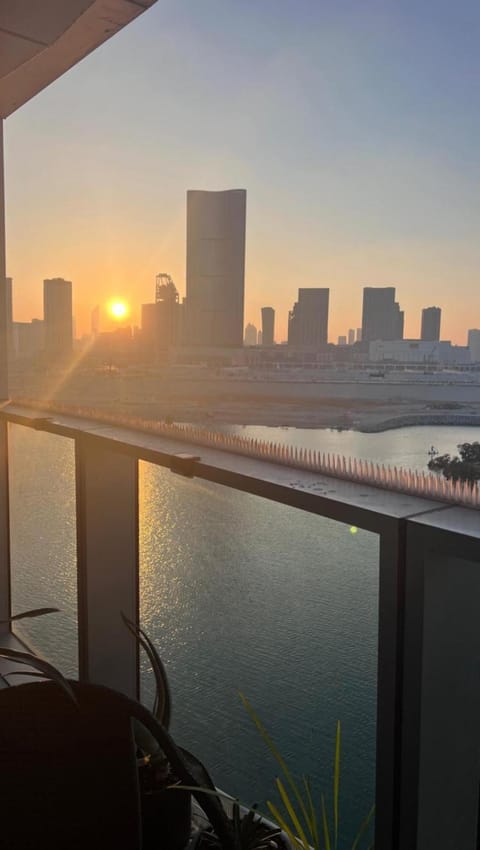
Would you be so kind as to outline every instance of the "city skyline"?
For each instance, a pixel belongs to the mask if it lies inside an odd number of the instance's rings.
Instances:
[[[187,0],[184,4],[160,3],[8,119],[5,126],[7,165],[8,273],[16,282],[15,314],[18,320],[40,313],[41,297],[35,281],[61,274],[76,283],[75,313],[79,332],[88,330],[91,304],[117,296],[139,305],[150,298],[152,269],[166,267],[185,296],[185,190],[191,186],[210,190],[244,185],[249,193],[245,320],[255,322],[264,303],[276,303],[278,339],[286,339],[293,277],[297,287],[329,287],[332,291],[330,340],[354,326],[361,311],[361,286],[393,284],[400,293],[407,318],[405,337],[417,336],[420,309],[437,300],[444,308],[443,336],[464,344],[464,330],[480,314],[478,229],[480,205],[476,190],[479,161],[475,80],[480,60],[472,34],[480,20],[480,10],[473,3],[404,5],[396,10],[374,1],[366,9],[348,1],[341,10],[330,0],[321,6],[305,0],[237,6],[228,0],[199,5]]]
[[[105,303],[90,308],[88,328],[83,332],[74,334],[74,338],[79,340],[99,332],[109,332],[121,326],[142,329],[144,308],[153,308],[158,300],[159,278],[168,279],[175,293],[176,303],[180,306],[186,307],[186,300],[181,306],[179,294],[174,282],[168,274],[161,274],[156,276],[151,286],[150,297],[142,304],[133,304],[111,298]],[[329,288],[303,287],[297,291],[307,293],[323,292],[327,293],[324,335],[326,330],[329,344],[338,344],[339,337],[345,337],[350,345],[363,339],[362,327],[350,329],[336,336],[330,329],[330,318],[329,303],[331,294]],[[386,294],[398,313],[400,319],[399,330],[404,328],[404,312],[399,310],[399,302],[394,302],[395,294],[395,287],[377,287],[363,286],[362,291],[362,308],[360,319],[365,317],[365,299],[373,293],[375,297],[381,296],[382,300],[378,317],[380,327],[386,327],[383,300]],[[424,317],[434,311],[439,332],[442,307],[420,307],[417,332],[408,336],[402,329],[398,336],[389,332],[380,336],[376,335],[370,338],[417,340],[428,339],[423,334]],[[39,312],[42,317],[32,315],[18,320],[12,307],[15,300],[15,284],[12,278],[8,276],[8,299],[10,320],[15,324],[43,321],[44,307]],[[272,311],[270,336],[275,322],[276,310],[271,307],[261,307],[259,316],[244,319],[242,330],[242,341],[237,344],[242,346],[247,325],[255,327],[260,334],[264,311]],[[449,340],[455,344],[463,346],[468,345],[468,336],[472,322],[463,331],[463,341]],[[286,343],[287,339],[280,338],[276,331],[273,335],[275,344]],[[441,338],[436,332],[431,339],[448,339],[442,332]],[[71,298],[74,302],[74,284],[70,283]],[[112,306],[123,308],[121,313],[112,310]],[[77,323],[75,313],[71,317],[76,328]],[[93,329],[93,317],[95,313],[96,332]],[[415,321],[412,317],[408,325],[415,326]],[[138,314],[138,323],[131,319]],[[47,282],[43,281],[43,293]],[[64,281],[61,277],[54,279]],[[291,317],[292,308],[288,313]],[[173,345],[181,344],[175,341]],[[155,298],[152,297],[155,289]]]

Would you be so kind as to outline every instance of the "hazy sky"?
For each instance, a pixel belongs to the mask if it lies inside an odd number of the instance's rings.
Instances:
[[[442,336],[465,345],[467,327],[480,327],[480,2],[474,0],[182,0],[159,0],[155,6],[6,121],[7,234],[8,272],[14,279],[14,318],[23,321],[42,314],[42,279],[58,275],[73,280],[77,332],[89,331],[91,308],[117,295],[131,301],[134,321],[139,321],[139,304],[153,299],[155,273],[170,272],[182,296],[185,292],[185,190],[247,188],[247,253],[245,322],[260,323],[260,307],[269,304],[276,309],[277,340],[285,339],[287,314],[300,286],[330,286],[330,340],[360,325],[363,285],[394,285],[406,318],[406,335],[418,336],[421,307],[434,304],[443,307]]]

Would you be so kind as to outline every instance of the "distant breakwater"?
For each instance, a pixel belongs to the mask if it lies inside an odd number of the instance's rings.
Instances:
[[[480,414],[431,414],[407,414],[386,419],[378,422],[361,424],[355,426],[355,430],[364,433],[375,433],[407,427],[422,426],[473,426],[480,427]]]

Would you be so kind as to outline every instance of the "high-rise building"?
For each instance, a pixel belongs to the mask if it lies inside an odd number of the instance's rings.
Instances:
[[[179,302],[179,294],[172,279],[169,275],[161,274],[156,276],[155,295],[155,303],[143,304],[141,310],[141,329],[142,341],[145,354],[148,359],[164,359],[166,351],[179,343],[182,306]]]
[[[186,278],[186,314],[187,328],[186,341],[188,345],[211,347],[241,347],[243,340],[244,293],[246,210],[246,190],[238,189],[218,192],[191,190],[187,192],[187,255]]]
[[[470,351],[470,355],[471,361],[476,363],[480,363],[480,329],[469,329],[468,332],[468,342],[467,344]]]
[[[263,344],[263,335],[262,330],[259,330],[257,336],[257,345],[260,346]]]
[[[247,346],[256,346],[258,338],[257,333],[257,328],[253,324],[249,323],[245,327],[244,344]]]
[[[421,340],[426,341],[440,341],[441,308],[433,306],[422,309],[421,322]]]
[[[262,346],[274,346],[274,332],[275,310],[271,307],[261,307],[262,325]]]
[[[345,335],[341,335],[339,336],[338,337],[338,343],[337,341],[338,346],[346,346],[347,344],[347,338]]]
[[[362,336],[362,341],[385,340],[398,340],[403,339],[404,325],[404,315],[395,299],[395,287],[365,287],[363,291]]]
[[[356,340],[357,342],[361,342],[362,340],[362,328],[357,328],[356,331]]]
[[[45,351],[50,357],[60,357],[68,355],[72,350],[73,329],[72,320],[72,283],[61,278],[44,280],[44,317]]]
[[[288,324],[288,344],[293,346],[315,348],[328,342],[328,324],[329,288],[299,288],[298,293],[298,300],[289,313]]]
[[[164,273],[160,273],[156,275],[155,284],[155,302],[179,303],[179,295],[173,280],[169,274]]]
[[[404,311],[401,310],[398,302],[395,302],[395,312],[393,318],[393,330],[394,334],[396,334],[394,338],[400,340],[404,339],[404,322],[405,316]]]
[[[348,334],[348,343],[349,345],[353,345],[355,341],[355,329],[349,329]]]

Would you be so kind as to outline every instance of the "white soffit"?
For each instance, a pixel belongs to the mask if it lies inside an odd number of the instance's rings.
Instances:
[[[152,5],[157,0],[0,0],[0,117],[5,118]]]

